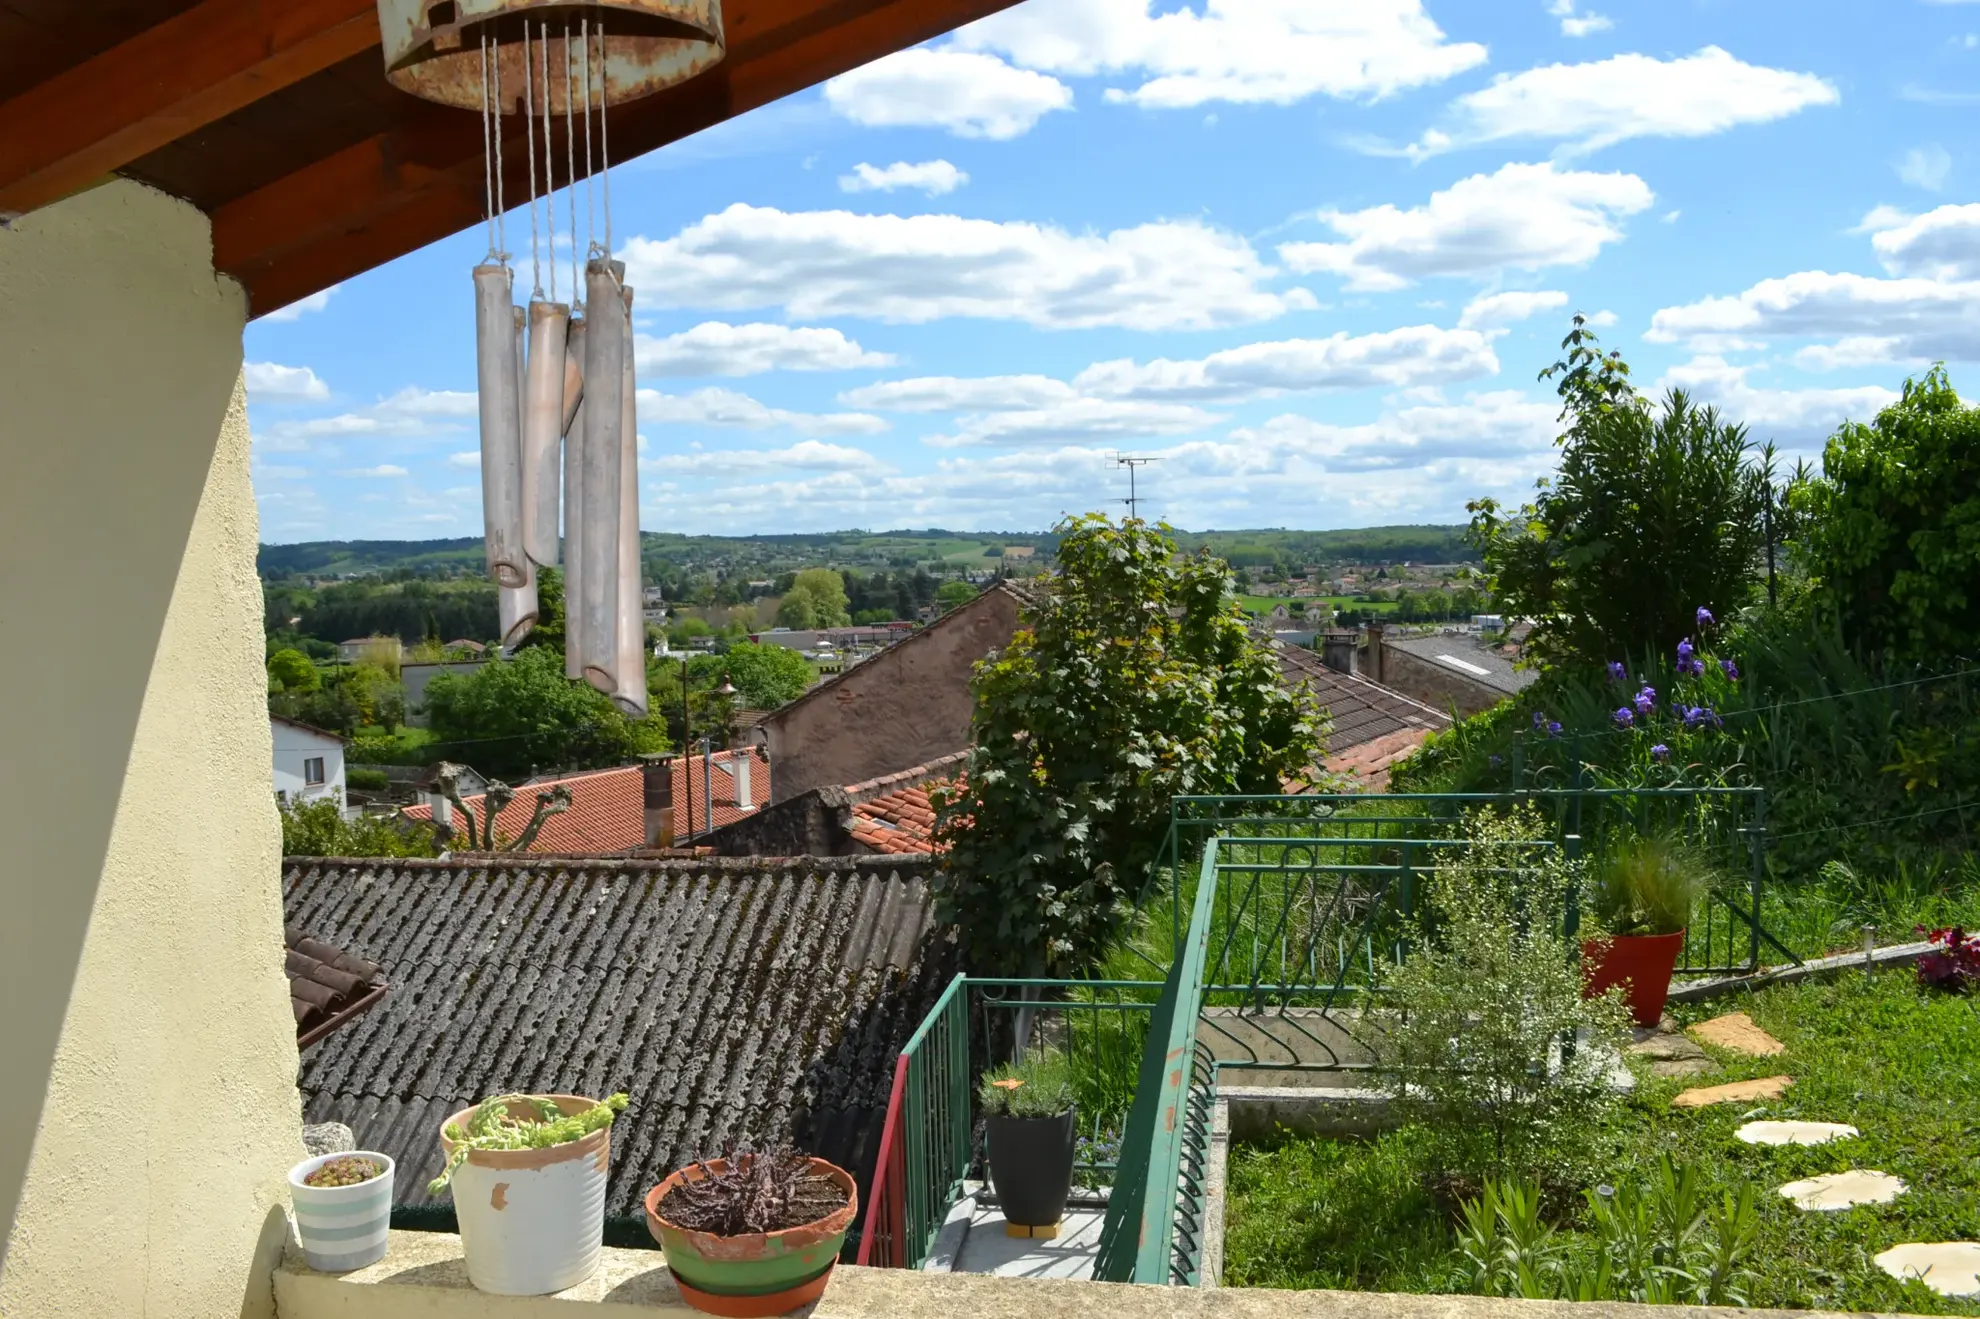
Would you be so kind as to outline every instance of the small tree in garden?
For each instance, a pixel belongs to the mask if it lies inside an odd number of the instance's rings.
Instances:
[[[1615,351],[1603,356],[1579,315],[1562,346],[1568,355],[1541,375],[1560,376],[1564,423],[1558,475],[1542,482],[1533,502],[1509,513],[1489,498],[1472,502],[1469,540],[1484,557],[1498,611],[1535,622],[1528,647],[1544,662],[1592,665],[1618,654],[1634,657],[1665,650],[1690,633],[1699,606],[1724,617],[1750,598],[1763,557],[1772,448],[1753,449],[1744,429],[1675,390],[1654,406],[1629,387],[1627,365]]]
[[[1625,1014],[1614,996],[1585,1000],[1575,950],[1562,930],[1566,899],[1579,880],[1579,867],[1542,842],[1547,836],[1538,814],[1526,807],[1509,814],[1475,813],[1467,823],[1467,845],[1430,876],[1424,905],[1407,929],[1412,951],[1392,974],[1379,1007],[1395,1010],[1398,1020],[1380,1046],[1380,1064],[1403,1116],[1437,1134],[1445,1170],[1466,1177],[1519,1178],[1557,1172],[1573,1163],[1573,1147],[1616,1100],[1608,1076],[1625,1035]]]
[[[1308,698],[1283,689],[1272,654],[1243,621],[1228,564],[1206,554],[1181,556],[1164,528],[1091,514],[1060,523],[1059,574],[1004,653],[979,663],[972,681],[974,746],[958,786],[940,801],[937,835],[948,854],[935,884],[938,919],[958,926],[964,965],[978,974],[1074,974],[1092,966],[1122,929],[1166,833],[1171,797],[1191,794],[1278,793],[1285,778],[1311,770],[1325,734],[1325,716]]]

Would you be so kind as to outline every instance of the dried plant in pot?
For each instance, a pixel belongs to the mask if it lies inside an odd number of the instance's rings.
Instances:
[[[649,1232],[664,1251],[669,1268],[685,1301],[704,1312],[740,1319],[760,1319],[799,1308],[822,1296],[859,1206],[853,1176],[829,1162],[781,1146],[770,1151],[733,1151],[723,1158],[695,1161],[650,1190],[644,1203]]]
[[[979,1102],[985,1118],[987,1151],[993,1188],[1006,1221],[1007,1233],[1014,1236],[1055,1237],[1071,1188],[1077,1146],[1075,1113],[1070,1069],[1063,1054],[1044,1051],[984,1073],[979,1090]]]
[[[298,1235],[309,1267],[324,1272],[348,1272],[376,1262],[386,1253],[394,1188],[395,1161],[380,1152],[356,1151],[311,1156],[291,1167],[288,1176]]]
[[[574,1095],[502,1095],[456,1113],[443,1124],[440,1138],[447,1163],[428,1189],[434,1196],[451,1187],[469,1280],[480,1290],[502,1295],[537,1295],[560,1291],[592,1275],[600,1258],[612,1122],[627,1103],[627,1094],[618,1092],[603,1102]]]
[[[1590,870],[1589,908],[1599,933],[1582,944],[1585,991],[1591,997],[1621,986],[1634,1023],[1646,1027],[1660,1021],[1675,966],[1682,951],[1691,914],[1710,889],[1714,867],[1698,850],[1673,834],[1647,834],[1624,840],[1600,855]]]

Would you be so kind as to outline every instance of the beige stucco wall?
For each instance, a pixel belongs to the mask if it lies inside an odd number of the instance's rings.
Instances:
[[[0,559],[0,687],[14,695],[0,706],[0,914],[0,1217],[13,1220],[0,1281],[0,1314],[228,1316],[268,1313],[284,1223],[284,1171],[298,1154],[294,1037],[280,962],[279,834],[272,804],[246,418],[240,386],[242,295],[211,271],[208,221],[190,206],[121,181],[32,214],[0,234]]]
[[[765,718],[759,725],[772,766],[772,803],[780,803],[819,786],[842,786],[921,765],[969,746],[972,705],[969,683],[974,663],[1008,644],[1020,621],[1017,600],[1007,589],[986,591],[928,627]]]

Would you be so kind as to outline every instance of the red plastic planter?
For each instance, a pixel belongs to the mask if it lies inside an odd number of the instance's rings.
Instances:
[[[1608,940],[1586,940],[1581,947],[1585,997],[1594,997],[1618,985],[1625,988],[1625,1001],[1636,1025],[1654,1026],[1661,1020],[1676,962],[1683,948],[1686,933],[1682,930],[1672,934],[1616,937]]]

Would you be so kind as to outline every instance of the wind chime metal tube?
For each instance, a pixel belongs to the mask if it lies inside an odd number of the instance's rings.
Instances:
[[[642,718],[647,714],[648,702],[645,668],[641,562],[637,478],[636,384],[630,325],[633,291],[629,286],[623,290],[627,349],[622,355],[620,447],[620,520],[618,528],[618,649],[613,702],[627,716]]]
[[[576,616],[583,578],[582,544],[584,532],[584,511],[581,498],[582,480],[583,377],[582,372],[586,319],[573,320],[567,335],[562,458],[564,593],[566,616],[566,677],[574,680],[582,677]]]
[[[558,562],[561,491],[559,444],[563,429],[566,352],[570,308],[560,303],[533,300],[528,309],[528,364],[524,379],[522,434],[522,496],[526,550],[537,565],[552,566]]]
[[[535,564],[526,551],[523,561],[524,580],[519,586],[498,586],[498,618],[503,648],[512,649],[523,640],[536,623],[540,610]],[[525,311],[520,307],[512,307],[514,360],[517,380],[526,380]],[[522,503],[525,542],[528,529],[528,504],[525,498]],[[523,468],[523,491],[527,489],[527,464]]]
[[[515,321],[511,270],[500,264],[482,264],[473,271],[476,300],[478,382],[486,561],[497,586],[521,587],[527,576],[527,554],[523,536],[522,465]]]
[[[622,264],[595,257],[586,266],[586,303],[590,311],[585,338],[585,389],[579,459],[581,469],[580,518],[582,525],[580,599],[571,615],[578,620],[578,660],[585,680],[608,696],[616,690],[618,662],[619,566],[622,466],[621,454],[622,406],[630,324],[622,312]]]

